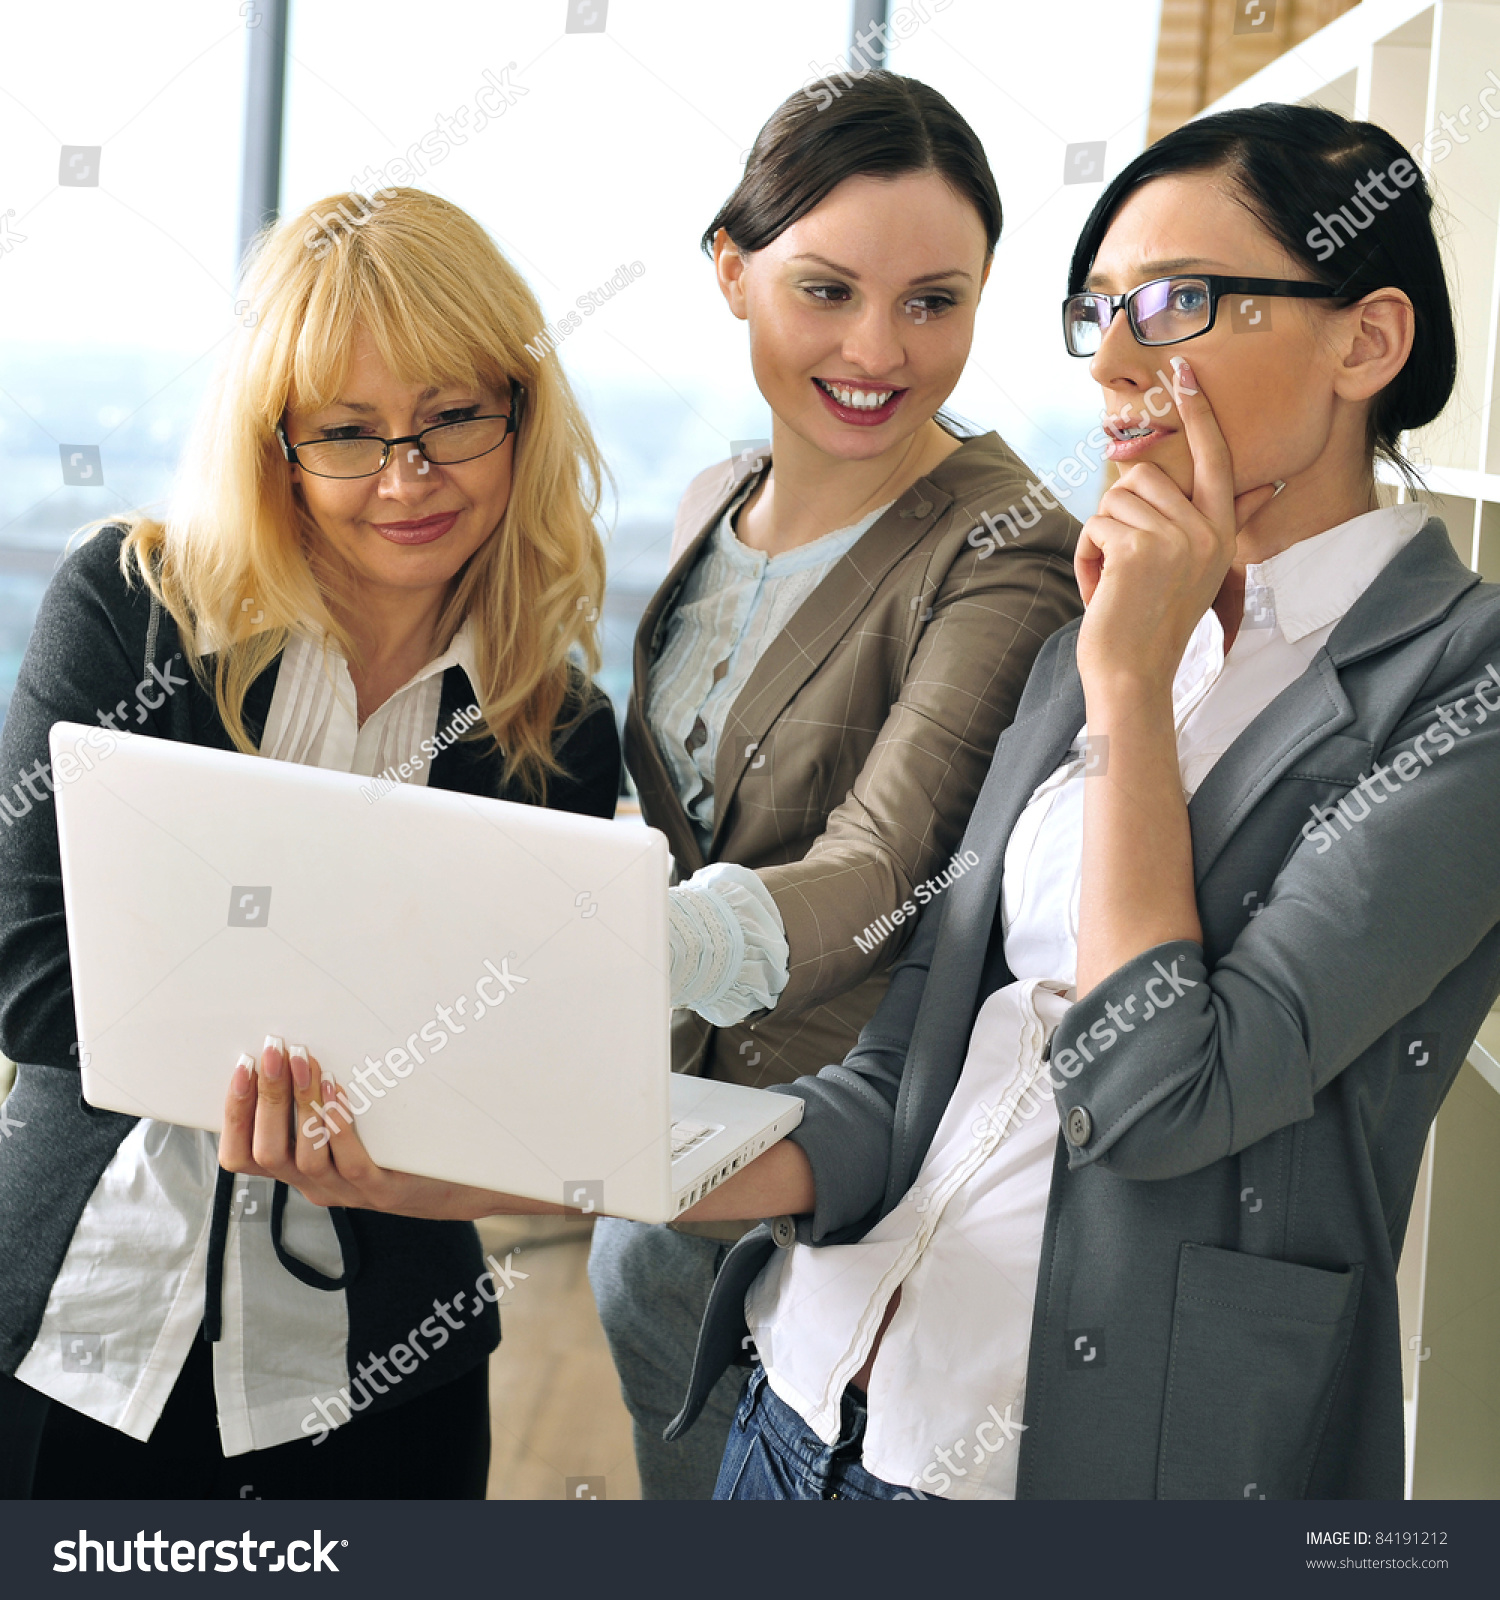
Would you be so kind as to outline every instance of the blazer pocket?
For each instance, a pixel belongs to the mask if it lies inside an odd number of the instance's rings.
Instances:
[[[1159,1455],[1157,1494],[1162,1499],[1284,1499],[1303,1497],[1351,1337],[1360,1296],[1363,1266],[1334,1271],[1185,1242],[1181,1247]]]

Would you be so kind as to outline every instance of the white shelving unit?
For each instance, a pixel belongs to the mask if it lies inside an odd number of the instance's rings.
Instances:
[[[1366,0],[1206,108],[1206,112],[1273,101],[1311,103],[1384,126],[1417,155],[1433,191],[1458,328],[1459,366],[1455,393],[1438,420],[1407,438],[1406,451],[1429,490],[1420,497],[1443,518],[1459,554],[1489,581],[1500,581],[1500,261],[1500,0]],[[1500,1146],[1500,1015],[1497,1010],[1483,1028],[1432,1130],[1418,1181],[1399,1274],[1407,1425],[1407,1494],[1413,1498],[1500,1498]]]

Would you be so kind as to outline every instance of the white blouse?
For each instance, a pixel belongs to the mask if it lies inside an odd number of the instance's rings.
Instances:
[[[1016,981],[988,997],[979,1010],[959,1079],[914,1185],[895,1208],[856,1244],[779,1249],[746,1295],[747,1319],[771,1387],[829,1445],[838,1439],[842,1391],[866,1361],[894,1289],[903,1293],[871,1369],[863,1463],[871,1474],[914,1491],[958,1499],[1014,1499],[1035,1292],[1059,1126],[1041,1052],[1074,998],[1081,871],[1086,726],[1061,765],[1036,788],[1005,845],[1000,909],[1006,962]],[[1183,792],[1189,799],[1222,754],[1271,700],[1306,670],[1346,611],[1428,518],[1425,506],[1406,505],[1367,513],[1247,568],[1246,616],[1226,658],[1221,624],[1212,609],[1198,622],[1173,681],[1174,716]]]
[[[92,1192],[52,1287],[40,1329],[15,1375],[30,1387],[139,1441],[149,1439],[196,1337],[204,1314],[210,1229],[218,1168],[216,1135],[143,1118],[126,1136]],[[337,1393],[348,1381],[348,1311],[344,1291],[315,1289],[294,1278],[276,1258],[270,1231],[271,1181],[243,1176],[236,1182],[223,1258],[221,1338],[212,1349],[220,1444],[226,1458],[308,1436],[303,1425],[314,1395]],[[359,726],[354,686],[342,655],[295,635],[283,655],[261,747],[263,756],[373,776],[405,762],[414,784],[426,785],[430,754],[453,740],[437,727],[443,671],[457,664],[476,682],[472,629],[466,622],[448,650],[422,669]],[[283,1248],[329,1277],[342,1272],[342,1254],[328,1212],[289,1189],[282,1227]]]

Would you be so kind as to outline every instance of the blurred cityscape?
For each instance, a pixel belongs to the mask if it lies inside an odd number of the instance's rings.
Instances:
[[[195,360],[161,349],[103,346],[83,352],[72,346],[10,342],[0,349],[0,562],[0,721],[7,707],[42,594],[61,556],[82,529],[102,517],[137,509],[164,510],[177,458],[212,367],[213,351]],[[601,516],[610,570],[603,614],[601,681],[622,720],[631,682],[633,637],[641,612],[665,574],[675,507],[689,480],[706,465],[726,457],[725,411],[736,438],[767,438],[770,415],[756,409],[759,396],[695,393],[677,387],[573,378],[614,481]],[[1007,429],[1008,440],[1033,466],[1053,464],[1065,453],[1076,416],[1041,416],[1022,433]],[[1098,489],[1093,480],[1069,506],[1079,517],[1087,516]],[[983,418],[965,418],[970,427],[989,427]]]
[[[185,365],[182,356],[158,350],[105,347],[82,354],[69,346],[11,344],[0,346],[0,454],[7,468],[0,476],[0,717],[8,704],[40,599],[62,554],[82,528],[102,517],[135,509],[161,510],[167,501],[177,456],[211,368],[211,355]],[[708,424],[691,396],[642,388],[577,384],[615,482],[602,514],[610,569],[603,620],[603,684],[622,718],[631,678],[631,645],[639,614],[666,571],[673,515],[680,493],[696,471],[727,453],[718,429]],[[744,437],[765,436],[769,423],[747,416]],[[64,482],[88,474],[85,483]]]

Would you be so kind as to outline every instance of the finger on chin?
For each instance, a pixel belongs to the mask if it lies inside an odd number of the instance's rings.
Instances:
[[[1235,497],[1234,507],[1237,531],[1243,530],[1246,525],[1277,496],[1284,485],[1266,483]]]
[[[1190,363],[1183,356],[1173,356],[1171,361],[1178,414],[1183,423],[1192,464],[1192,503],[1220,527],[1227,523],[1233,500],[1233,472],[1230,452],[1208,397],[1202,392]]]

